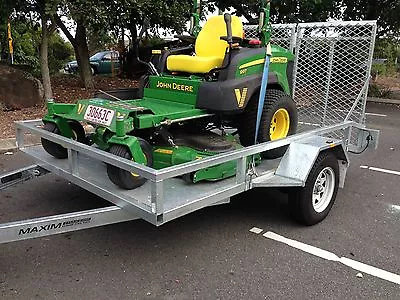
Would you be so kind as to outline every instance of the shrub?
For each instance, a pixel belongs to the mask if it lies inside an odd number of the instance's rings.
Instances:
[[[386,98],[390,98],[392,94],[392,91],[388,87],[380,85],[375,83],[371,83],[369,86],[368,95],[369,97]]]

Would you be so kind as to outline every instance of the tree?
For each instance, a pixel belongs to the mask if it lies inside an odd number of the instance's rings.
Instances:
[[[189,1],[185,0],[127,0],[116,0],[111,2],[103,0],[103,5],[110,8],[108,9],[114,13],[106,15],[106,23],[109,24],[109,30],[116,31],[121,31],[121,28],[127,28],[131,35],[131,43],[134,50],[138,44],[138,31],[142,29],[145,24],[148,26],[147,30],[158,36],[160,28],[164,30],[171,30],[180,33],[182,32],[190,15],[191,9]]]
[[[380,1],[376,0],[298,0],[294,1],[290,0],[272,0],[271,5],[271,21],[275,23],[289,23],[306,22],[325,21],[329,19],[346,20],[378,20],[378,36],[391,35],[400,35],[400,1],[396,0],[384,0]],[[256,22],[255,16],[257,15],[257,0],[218,0],[212,2],[222,9],[226,9],[233,7],[238,15],[243,15],[249,22],[254,23]]]
[[[379,1],[375,0],[340,0],[337,4],[344,8],[343,15],[343,20],[377,20],[378,26],[378,36],[400,36],[400,1],[396,0],[383,0]]]
[[[52,13],[54,10],[54,6],[51,6],[51,4],[45,0],[35,0],[37,1],[33,4],[36,9],[36,12],[39,14],[41,22],[41,32],[40,55],[39,60],[42,77],[42,81],[44,92],[44,99],[51,99],[53,96],[52,92],[50,74],[48,60],[48,53],[49,37],[53,34],[56,29],[56,25],[54,21]]]
[[[80,76],[86,89],[93,89],[94,85],[92,75],[92,71],[89,62],[89,52],[87,40],[87,28],[91,22],[97,21],[97,12],[96,7],[98,7],[98,1],[88,0],[65,0],[59,2],[58,11],[54,18],[56,23],[66,36],[74,48],[76,58],[78,63]],[[75,35],[74,37],[62,20],[62,16],[67,16],[73,19],[76,22]]]
[[[71,60],[74,54],[74,50],[71,44],[63,39],[57,31],[49,37],[49,51],[48,55],[49,65],[50,74],[54,73],[58,73],[62,68],[66,62]]]
[[[40,48],[40,55],[39,59],[45,100],[46,99],[52,98],[52,93],[49,70],[48,63],[48,41],[49,37],[55,30],[55,25],[52,21],[52,11],[54,11],[54,3],[49,0],[31,0],[27,1],[19,0],[3,0],[0,4],[1,17],[8,16],[14,12],[17,17],[24,18],[30,18],[36,25],[39,21],[41,25]]]
[[[324,21],[330,18],[337,16],[339,12],[335,7],[335,0],[300,0],[294,1],[290,0],[272,0],[271,5],[271,21],[274,23],[288,23],[307,22]],[[228,9],[231,7],[235,9],[237,15],[245,17],[249,22],[249,23],[256,24],[258,20],[258,0],[249,0],[245,1],[241,0],[218,0],[213,2],[222,10]]]

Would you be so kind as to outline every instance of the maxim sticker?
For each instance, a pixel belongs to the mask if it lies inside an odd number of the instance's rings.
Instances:
[[[44,225],[30,227],[22,228],[19,231],[18,235],[24,235],[43,232],[44,231],[48,231],[60,229],[62,228],[74,226],[86,224],[90,223],[92,219],[90,216],[89,218],[85,218],[72,220],[56,223],[52,223]]]

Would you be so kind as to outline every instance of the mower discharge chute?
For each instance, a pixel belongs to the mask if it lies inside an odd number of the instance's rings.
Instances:
[[[262,104],[257,139],[258,143],[279,139],[295,133],[297,126],[297,109],[291,97],[291,75],[294,55],[282,47],[270,44],[269,1],[261,1],[260,7],[259,40],[245,39],[241,18],[227,14],[210,17],[200,31],[199,22],[199,3],[195,0],[195,9],[192,17],[191,36],[177,36],[182,40],[193,44],[181,48],[158,51],[158,65],[149,65],[150,74],[142,79],[141,85],[143,97],[139,99],[115,101],[98,98],[81,100],[74,104],[60,104],[48,101],[48,113],[43,119],[45,129],[52,132],[99,148],[121,157],[158,169],[192,161],[199,160],[254,144],[260,102]],[[220,180],[234,175],[236,171],[236,163],[232,161],[184,175],[184,179],[191,182]],[[131,189],[141,186],[146,180],[137,174],[108,165],[107,172],[111,181],[122,188]],[[67,150],[60,145],[42,138],[42,145],[47,152],[57,158],[67,158]],[[286,149],[279,148],[264,153],[253,161],[280,157]],[[268,82],[263,103],[259,101],[262,82]],[[270,49],[269,68],[265,68],[266,56],[268,46]],[[90,134],[85,133],[82,123],[91,128]],[[268,74],[263,79],[263,69],[269,70]]]

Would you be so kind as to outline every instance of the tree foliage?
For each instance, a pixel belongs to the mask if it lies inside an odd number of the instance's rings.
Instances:
[[[378,36],[395,36],[399,37],[400,33],[400,1],[396,0],[383,0],[379,1],[375,0],[343,0],[339,2],[344,9],[343,15],[343,19],[348,20],[378,20]]]
[[[316,0],[272,0],[271,5],[271,21],[275,23],[287,23],[310,22],[331,20],[378,20],[378,35],[381,36],[389,35],[400,36],[400,1],[396,0]],[[239,15],[243,15],[251,22],[256,22],[255,17],[257,10],[257,0],[218,0],[213,2],[221,9],[225,9],[233,7]]]
[[[338,16],[338,12],[335,7],[335,0],[271,0],[271,21],[274,23],[291,23],[306,22],[323,21],[333,17]],[[249,0],[245,1],[241,0],[218,0],[213,2],[221,9],[224,10],[233,7],[238,15],[244,16],[249,22],[254,24],[257,23],[258,13],[258,0]]]
[[[146,24],[148,34],[155,36],[161,35],[169,30],[180,33],[184,30],[191,11],[192,0],[0,0],[0,32],[1,51],[3,58],[7,52],[7,41],[6,32],[7,16],[12,16],[12,26],[16,61],[38,67],[40,47],[43,35],[43,25],[48,33],[49,50],[48,54],[50,71],[55,71],[70,56],[72,47],[64,43],[57,33],[52,34],[56,25],[61,29],[71,42],[78,61],[85,71],[82,77],[86,87],[91,85],[88,79],[89,64],[88,59],[92,51],[104,50],[119,43],[126,32],[126,28],[130,33],[130,40],[134,49],[138,41],[138,33]],[[335,19],[340,20],[378,20],[378,35],[392,41],[394,37],[400,38],[400,0],[271,0],[271,22],[276,23],[289,23],[323,21]],[[207,2],[203,1],[203,6],[212,11],[214,3],[222,10],[233,8],[236,14],[244,16],[251,23],[257,23],[258,7],[258,0],[215,0]],[[378,43],[376,48],[383,53],[390,46],[382,46]],[[66,19],[73,20],[73,29],[66,23]],[[391,56],[395,56],[395,50],[389,50]]]

